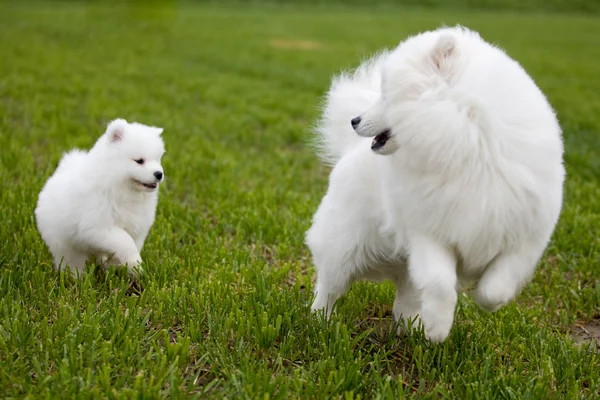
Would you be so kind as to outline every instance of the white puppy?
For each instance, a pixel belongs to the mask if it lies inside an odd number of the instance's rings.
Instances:
[[[38,228],[43,239],[53,255],[55,268],[62,269],[68,266],[74,275],[80,275],[87,260],[92,256],[104,264],[126,265],[134,278],[140,270],[141,257],[140,253],[145,239],[154,221],[158,194],[158,184],[165,178],[160,161],[165,149],[161,136],[163,129],[117,119],[109,124],[106,133],[102,135],[90,151],[73,150],[63,156],[54,175],[50,177],[40,194],[35,212]]]
[[[483,310],[495,311],[515,297],[530,279],[555,227],[561,208],[564,177],[562,131],[546,98],[521,66],[499,49],[485,42],[477,33],[458,27],[439,29],[409,38],[392,51],[383,53],[362,65],[352,74],[338,76],[332,84],[318,131],[322,158],[334,165],[328,190],[316,214],[306,239],[312,253],[317,271],[316,297],[311,309],[330,313],[335,302],[356,279],[390,279],[397,287],[394,316],[402,322],[419,316],[428,338],[439,343],[447,337],[453,322],[458,290],[476,282],[475,300]]]

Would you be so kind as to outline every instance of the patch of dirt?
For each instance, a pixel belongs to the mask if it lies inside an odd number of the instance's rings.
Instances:
[[[326,48],[323,44],[319,42],[310,40],[304,40],[282,39],[273,39],[269,41],[270,46],[281,49],[289,49],[312,50],[320,50]]]
[[[600,320],[594,320],[587,322],[578,322],[574,324],[570,332],[570,335],[578,345],[586,345],[590,343],[590,342],[594,342],[596,349],[600,350]]]

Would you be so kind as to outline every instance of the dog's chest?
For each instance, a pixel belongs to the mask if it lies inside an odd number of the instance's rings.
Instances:
[[[125,202],[116,205],[113,209],[113,217],[116,225],[127,232],[132,238],[136,239],[141,236],[145,236],[153,222],[154,218],[154,208],[150,201],[143,201],[141,202]]]
[[[407,184],[393,194],[395,199],[402,199],[401,207],[396,206],[396,214],[409,230],[429,233],[443,242],[454,247],[460,255],[466,269],[485,267],[499,252],[507,248],[516,246],[532,233],[532,227],[538,216],[534,205],[540,202],[535,193],[522,185],[500,185],[491,180],[467,184],[463,183],[406,179]]]

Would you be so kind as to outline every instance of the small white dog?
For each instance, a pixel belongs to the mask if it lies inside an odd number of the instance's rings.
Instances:
[[[117,119],[109,124],[106,133],[102,135],[90,151],[73,150],[63,156],[54,174],[47,182],[40,194],[35,212],[38,228],[43,239],[51,251],[56,269],[69,267],[73,275],[80,275],[87,260],[93,255],[101,264],[126,265],[134,278],[140,270],[141,257],[140,253],[145,239],[154,221],[158,195],[158,185],[165,178],[160,161],[165,149],[161,136],[163,129]]]
[[[328,191],[315,215],[306,239],[317,270],[316,297],[311,309],[331,312],[335,301],[358,279],[391,280],[397,289],[393,315],[402,322],[419,317],[428,338],[435,342],[446,340],[453,322],[458,290],[475,283],[475,300],[482,309],[493,312],[514,298],[531,278],[553,231],[561,210],[564,175],[561,128],[546,98],[521,66],[499,49],[485,42],[477,33],[459,27],[438,29],[409,38],[392,51],[383,53],[363,64],[351,75],[342,74],[333,81],[318,130],[321,157],[335,166],[331,174]]]

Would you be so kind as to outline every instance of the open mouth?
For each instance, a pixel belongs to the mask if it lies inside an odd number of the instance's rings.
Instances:
[[[371,145],[371,149],[374,150],[378,150],[384,147],[386,143],[389,139],[391,136],[391,131],[388,129],[379,134],[373,138]]]
[[[136,180],[135,181],[136,183],[149,189],[155,189],[158,187],[158,183],[155,182],[151,183],[144,183],[140,181]]]

